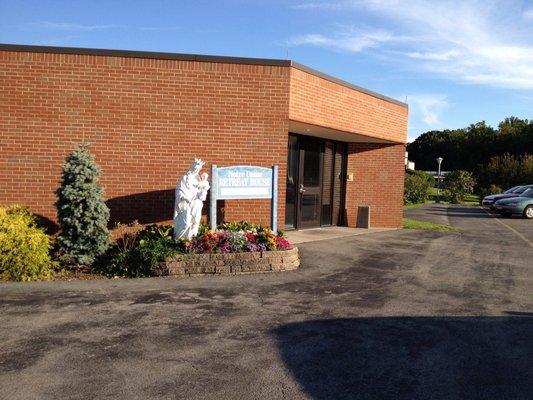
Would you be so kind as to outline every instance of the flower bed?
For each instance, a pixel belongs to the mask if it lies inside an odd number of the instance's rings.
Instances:
[[[99,272],[109,276],[139,277],[144,276],[240,273],[263,271],[278,271],[297,268],[299,264],[298,253],[280,232],[274,232],[268,228],[242,221],[219,225],[216,230],[211,230],[206,226],[202,226],[197,236],[190,241],[172,238],[172,226],[156,225],[145,227],[135,224],[127,226],[121,224],[115,231],[116,235],[114,244],[98,262],[96,266]]]
[[[209,229],[202,229],[197,236],[190,242],[185,242],[187,253],[193,253],[203,254],[210,253],[228,253],[251,252],[261,252],[277,250],[288,250],[293,247],[282,235],[260,225],[254,225],[241,221],[243,222],[222,224],[217,230],[213,231]]]
[[[235,274],[291,270],[299,267],[299,260],[298,251],[280,234],[260,225],[255,225],[243,221],[239,222],[223,224],[215,231],[204,228],[191,242],[185,242],[185,253],[175,255],[158,264],[158,273],[164,275],[172,275],[177,276],[207,274]]]

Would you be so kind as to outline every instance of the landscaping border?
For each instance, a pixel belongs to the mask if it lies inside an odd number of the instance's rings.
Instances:
[[[283,250],[259,252],[200,254],[179,254],[169,258],[165,261],[158,264],[162,275],[177,276],[214,275],[231,275],[255,273],[285,271],[297,269],[300,265],[300,260],[297,246],[289,250]]]

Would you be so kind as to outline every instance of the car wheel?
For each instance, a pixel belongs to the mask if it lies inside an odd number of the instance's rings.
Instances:
[[[531,219],[533,219],[533,205],[528,205],[524,210],[523,214],[524,218]]]

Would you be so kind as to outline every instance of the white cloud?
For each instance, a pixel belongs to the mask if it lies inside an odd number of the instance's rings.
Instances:
[[[326,47],[330,47],[351,52],[358,52],[368,48],[375,47],[382,43],[389,41],[394,40],[394,36],[386,31],[378,30],[373,31],[357,32],[352,30],[350,33],[345,32],[340,34],[334,38],[324,36],[320,34],[309,34],[295,37],[290,40],[288,44],[295,45],[317,45]]]
[[[408,141],[412,142],[422,131],[445,129],[445,124],[442,120],[443,115],[453,104],[449,101],[447,96],[443,94],[429,93],[416,93],[414,94],[398,96],[397,98],[402,101],[406,101],[409,105]]]
[[[460,55],[460,52],[456,50],[449,50],[451,51],[437,52],[409,52],[405,53],[406,56],[415,59],[427,60],[440,61],[445,61]]]
[[[428,128],[437,129],[441,122],[441,115],[450,105],[446,95],[438,94],[416,94],[407,96],[407,102],[410,107],[411,119],[420,119],[425,123]]]
[[[363,51],[372,48],[395,63],[401,62],[406,68],[446,77],[459,81],[507,88],[533,90],[533,24],[526,20],[533,18],[533,9],[523,11],[523,2],[516,0],[445,0],[439,1],[417,0],[404,1],[394,0],[353,0],[333,3],[308,3],[310,8],[338,9],[343,11],[343,18],[352,15],[354,26],[358,26],[363,15],[374,24],[371,28],[349,32],[338,32],[330,35],[312,34],[320,37],[320,42],[307,43],[355,52]],[[371,39],[372,32],[387,32],[385,39]],[[305,9],[303,2],[299,7]]]

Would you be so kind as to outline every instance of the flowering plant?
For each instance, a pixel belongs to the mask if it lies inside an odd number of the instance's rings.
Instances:
[[[278,250],[290,250],[292,246],[287,239],[284,238],[281,232],[275,232],[261,225],[255,225],[243,221],[239,222],[227,223],[219,226],[217,230],[212,230],[205,227],[201,229],[199,234],[189,242],[186,243],[186,251],[190,253],[226,253],[249,252],[260,252]]]
[[[288,240],[281,236],[277,236],[276,239],[276,245],[278,249],[283,250],[288,250],[292,248],[292,246]]]

